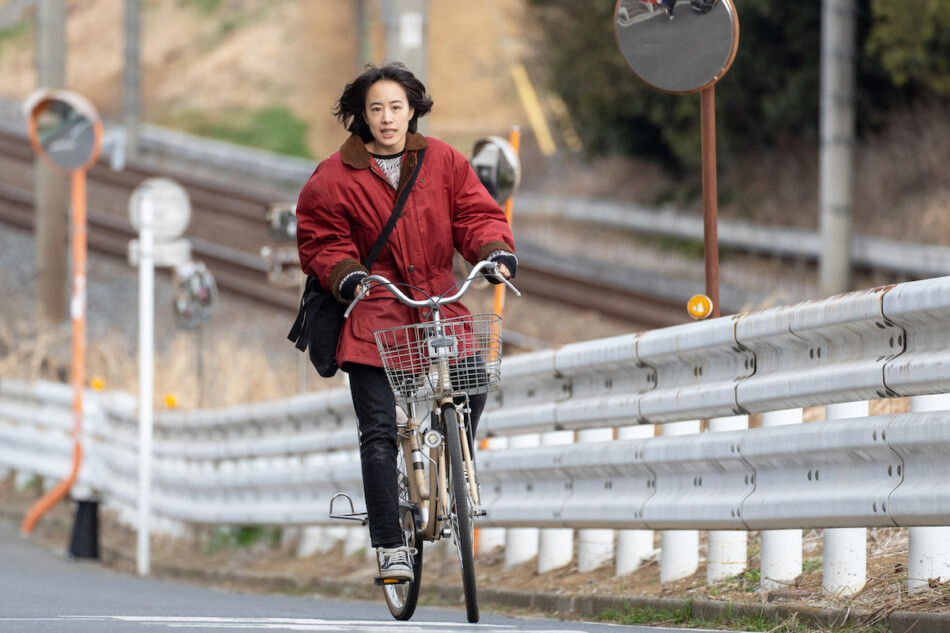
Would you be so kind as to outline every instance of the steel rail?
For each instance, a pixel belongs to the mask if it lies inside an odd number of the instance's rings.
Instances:
[[[165,177],[173,179],[186,189],[192,204],[192,221],[184,236],[190,240],[195,258],[203,261],[214,276],[219,287],[242,296],[295,311],[299,304],[299,290],[275,287],[267,282],[267,265],[258,250],[269,243],[264,213],[271,204],[286,199],[286,193],[222,180],[131,159],[121,172],[112,171],[103,160],[89,172],[92,206],[88,214],[90,248],[94,251],[125,259],[128,253],[128,241],[136,237],[127,215],[128,198],[139,184],[148,178]],[[650,329],[684,322],[688,318],[682,301],[624,287],[575,270],[567,272],[541,262],[535,264],[523,257],[518,280],[531,295],[600,313],[630,323],[633,329]],[[18,183],[6,182],[0,175],[0,221],[27,230],[33,227],[33,193]],[[26,139],[0,131],[0,158],[22,163],[20,172],[30,169],[35,157]]]

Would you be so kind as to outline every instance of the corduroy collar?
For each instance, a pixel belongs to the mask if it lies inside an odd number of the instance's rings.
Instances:
[[[364,169],[370,167],[371,163],[371,155],[359,135],[353,134],[344,142],[340,149],[341,158],[344,163],[356,169]],[[407,134],[406,143],[406,151],[416,151],[424,148],[428,146],[428,142],[422,134],[416,133]]]

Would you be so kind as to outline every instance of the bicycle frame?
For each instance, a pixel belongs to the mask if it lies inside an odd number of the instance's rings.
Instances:
[[[422,543],[451,536],[458,548],[468,620],[478,622],[477,590],[474,569],[474,518],[482,515],[472,441],[470,395],[486,393],[497,386],[501,354],[500,317],[496,315],[465,315],[444,319],[440,307],[458,301],[468,290],[477,276],[488,269],[519,296],[517,289],[500,274],[495,262],[483,261],[475,265],[454,295],[413,300],[382,276],[369,275],[360,282],[359,291],[343,316],[348,317],[356,305],[367,296],[374,283],[384,287],[403,303],[413,308],[429,308],[429,321],[374,331],[383,367],[398,404],[404,405],[405,420],[400,420],[397,412],[397,441],[402,453],[406,490],[399,495],[413,507],[409,508],[401,501],[400,520],[407,543],[417,543],[415,564],[422,565]],[[400,590],[397,579],[376,578],[385,587],[387,604],[396,619],[408,619],[413,613],[418,596],[419,580],[418,575]],[[431,428],[431,419],[441,422],[440,429]]]
[[[441,537],[441,519],[447,518],[451,510],[448,506],[448,467],[443,436],[429,441],[420,438],[422,425],[416,415],[410,415],[405,422],[398,424],[398,440],[402,446],[405,469],[409,490],[409,500],[419,508],[423,521],[421,532],[426,540],[434,541]],[[456,406],[452,398],[446,398],[429,409],[414,405],[413,410],[423,409],[422,416],[434,413],[441,419],[441,406],[453,406],[458,412],[457,419],[460,425],[460,436],[463,459],[468,477],[469,488],[476,515],[480,514],[480,496],[477,481],[477,473],[468,431],[469,416],[465,413],[466,405]]]

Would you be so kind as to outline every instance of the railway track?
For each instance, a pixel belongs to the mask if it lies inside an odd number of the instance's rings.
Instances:
[[[137,236],[128,219],[128,201],[134,189],[146,179],[159,176],[173,179],[186,189],[191,201],[192,220],[184,236],[191,241],[194,258],[205,263],[220,288],[248,298],[296,311],[299,303],[298,289],[276,287],[268,282],[266,262],[259,250],[270,243],[265,214],[272,202],[287,202],[287,195],[278,191],[176,170],[142,161],[128,160],[123,171],[112,171],[104,160],[90,170],[88,177],[88,236],[90,250],[126,259],[129,241]],[[527,294],[594,311],[628,322],[636,329],[649,329],[681,323],[687,319],[683,302],[660,297],[600,281],[597,276],[564,271],[548,262],[533,263],[531,257],[523,257],[519,271],[518,284]],[[26,229],[33,228],[32,168],[36,157],[27,139],[0,130],[0,222]]]

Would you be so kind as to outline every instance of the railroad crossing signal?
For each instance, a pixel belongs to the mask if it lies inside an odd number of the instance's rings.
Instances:
[[[713,304],[708,296],[699,294],[690,298],[687,304],[687,308],[689,315],[693,318],[698,320],[707,318],[713,312]]]

